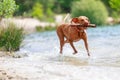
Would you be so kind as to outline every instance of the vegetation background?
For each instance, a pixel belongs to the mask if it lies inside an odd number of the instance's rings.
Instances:
[[[120,11],[120,5],[119,0],[1,0],[0,3],[0,19],[6,17],[11,17],[12,15],[16,17],[29,17],[36,18],[42,21],[54,22],[55,20],[55,15],[61,14],[62,15],[68,13],[69,13],[73,16],[70,17],[77,17],[81,15],[83,15],[89,17],[92,22],[98,25],[103,25],[107,23],[107,18],[110,17],[114,18],[115,23],[119,23]]]
[[[120,7],[119,9],[120,5],[119,0],[15,0],[17,5],[19,5],[19,6],[18,10],[14,13],[14,16],[31,17],[37,18],[44,21],[48,21],[53,22],[54,20],[54,16],[58,14],[64,14],[69,13],[73,16],[71,17],[76,17],[82,15],[88,16],[92,22],[98,24],[96,25],[101,25],[106,24],[106,21],[108,17],[110,17],[114,18],[116,24],[117,23],[119,22],[118,19],[120,16]]]

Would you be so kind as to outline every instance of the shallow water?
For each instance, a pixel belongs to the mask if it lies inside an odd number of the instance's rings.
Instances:
[[[75,42],[74,44],[78,51],[78,54],[74,55],[73,54],[72,55],[73,51],[69,44],[66,44],[64,47],[63,51],[63,55],[60,55],[59,52],[59,43],[58,38],[55,31],[49,32],[38,33],[34,33],[29,35],[26,35],[24,40],[20,49],[21,52],[26,52],[28,55],[28,57],[23,58],[15,60],[11,60],[5,61],[5,65],[3,66],[6,66],[6,64],[13,69],[18,73],[25,77],[28,76],[29,76],[29,80],[119,80],[120,78],[119,73],[120,75],[120,25],[116,25],[118,26],[110,26],[104,27],[90,28],[87,30],[89,47],[91,55],[89,58],[87,55],[87,53],[85,49],[83,41],[81,39],[79,42]]]
[[[88,38],[89,48],[91,53],[91,57],[89,59],[89,65],[97,65],[114,66],[120,66],[120,33],[120,25],[116,25],[118,26],[109,26],[105,27],[91,28],[87,30]],[[58,38],[55,31],[51,32],[49,32],[37,33],[31,34],[26,36],[24,42],[23,40],[23,45],[21,49],[22,50],[28,51],[30,53],[35,55],[36,54],[42,56],[40,55],[45,55],[49,56],[54,57],[59,55],[59,43]],[[80,63],[84,64],[84,62],[86,63],[86,61],[83,60],[83,62],[81,62],[82,60],[80,59],[88,59],[86,50],[85,49],[84,44],[82,40],[78,41],[80,42],[75,42],[74,44],[78,51],[78,54],[74,55],[72,55],[73,51],[69,44],[67,44],[64,46],[63,57],[66,63],[67,62],[72,62],[76,64],[76,60],[78,64]]]

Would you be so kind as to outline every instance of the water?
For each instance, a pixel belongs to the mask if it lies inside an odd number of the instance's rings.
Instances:
[[[110,26],[105,27],[91,28],[87,30],[88,38],[89,47],[91,54],[90,61],[90,65],[103,65],[120,66],[120,58],[119,60],[120,54],[120,26],[118,25],[116,26]],[[58,38],[55,31],[51,32],[49,32],[37,33],[31,34],[26,36],[23,42],[23,48],[22,46],[21,50],[25,50],[31,52],[29,53],[36,55],[34,54],[39,54],[41,57],[41,55],[45,55],[53,57],[57,56],[59,53],[59,43]],[[84,45],[83,41],[81,39],[80,41],[75,43],[74,42],[76,49],[77,47],[78,53],[77,55],[72,55],[73,51],[69,44],[66,44],[64,47],[63,55],[65,59],[69,59],[76,58],[76,59],[83,58],[85,59],[88,58],[87,55]],[[78,59],[77,61],[79,61]]]
[[[15,73],[18,73],[24,77],[26,77],[30,80],[119,80],[120,78],[119,73],[120,75],[120,25],[116,25],[118,26],[111,26],[94,28],[90,28],[87,30],[89,47],[91,55],[89,58],[87,55],[87,53],[85,49],[83,41],[81,40],[78,42],[74,43],[78,51],[78,54],[74,55],[73,54],[72,55],[73,51],[69,44],[67,44],[64,46],[63,55],[59,55],[59,43],[58,38],[55,31],[49,32],[38,33],[34,33],[29,35],[26,35],[21,47],[20,51],[23,52],[25,51],[28,55],[28,57],[17,59],[5,61],[5,67],[9,66],[9,68],[14,69],[12,70],[18,71]]]

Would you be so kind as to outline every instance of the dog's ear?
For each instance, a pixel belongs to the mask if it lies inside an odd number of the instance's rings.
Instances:
[[[76,17],[77,18],[73,18],[71,21],[71,23],[74,22],[74,23],[78,23],[79,21],[80,20]]]

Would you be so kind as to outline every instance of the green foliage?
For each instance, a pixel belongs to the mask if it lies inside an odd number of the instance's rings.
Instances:
[[[116,11],[120,11],[120,0],[110,0],[109,2],[112,8],[116,10]]]
[[[43,18],[44,14],[43,16],[43,8],[42,4],[38,3],[37,3],[33,6],[32,11],[32,16],[36,18],[40,18],[39,19]]]
[[[55,0],[53,8],[53,11],[57,12],[55,13],[60,13],[62,12],[65,13],[63,12],[67,13],[71,11],[71,2],[72,4],[73,0]]]
[[[111,14],[113,10],[110,5],[109,2],[111,0],[101,0],[101,2],[103,2],[106,8],[109,13],[109,16],[112,16],[112,14]]]
[[[52,10],[52,8],[54,4],[54,1],[56,0],[47,0],[47,3],[46,0],[39,0],[36,2],[42,4],[43,15],[44,17],[40,20],[52,22],[54,21],[54,14]]]
[[[43,6],[43,11],[46,16],[51,16],[52,13],[53,15],[52,8],[54,4],[54,1],[56,0],[38,0],[37,2],[41,3]]]
[[[6,17],[11,17],[15,11],[18,7],[15,2],[14,0],[0,0],[0,16],[1,18]]]
[[[21,42],[22,42],[23,38],[23,29],[21,28],[16,27],[16,25],[10,22],[11,23],[7,23],[6,26],[8,28],[1,28],[0,31],[0,47],[4,48],[4,50],[9,51],[14,51],[19,50]]]
[[[119,22],[119,20],[120,14],[116,11],[112,11],[111,15],[112,14],[111,16],[116,20]]]
[[[71,12],[72,2],[76,1],[80,1],[78,0],[54,0],[54,4],[52,8],[55,13],[70,13]]]
[[[53,14],[53,13],[50,8],[47,8],[46,12],[46,16],[44,13],[43,5],[42,4],[37,2],[33,7],[31,12],[31,16],[35,18],[37,18],[41,20],[46,21],[53,22],[54,21]]]
[[[77,16],[84,15],[84,14],[88,16],[90,18],[91,22],[96,23],[100,25],[101,24],[105,24],[105,19],[108,15],[108,11],[109,12],[109,16],[110,16],[114,17],[112,16],[118,17],[120,11],[118,11],[120,6],[119,5],[119,0],[15,0],[17,5],[19,5],[19,10],[14,14],[18,16],[29,17],[35,17],[43,21],[48,21],[53,22],[54,20],[54,15],[57,14],[71,13],[72,11],[73,18],[75,15],[75,17]],[[39,4],[39,6],[36,5]],[[74,9],[78,8],[77,9],[77,10]],[[80,7],[81,9],[81,10],[79,9]],[[106,10],[107,8],[107,12]],[[77,6],[79,7],[76,7]],[[101,19],[102,18],[104,19]]]
[[[18,4],[19,5],[19,8],[18,11],[15,12],[15,15],[19,16],[18,15],[22,15],[22,16],[25,15],[25,16],[28,16],[27,14],[30,12],[31,9],[32,9],[32,6],[34,5],[35,2],[36,2],[36,0],[15,0],[17,5]],[[29,16],[30,16],[30,15]]]
[[[72,17],[77,17],[82,15],[87,16],[90,20],[91,23],[94,23],[98,25],[102,25],[106,23],[106,20],[108,16],[108,13],[105,7],[101,1],[97,0],[79,0],[81,1],[77,1],[72,4],[73,5],[71,13],[72,13]]]
[[[28,17],[31,17],[30,13],[31,15],[32,11],[35,11],[35,15],[36,14],[36,10],[33,10],[34,7],[35,9],[35,6],[38,10],[38,5],[40,9],[41,9],[44,16],[52,16],[50,15],[54,13],[52,11],[52,7],[54,4],[54,0],[15,0],[18,5],[19,5],[19,10],[15,13],[18,15],[24,15]],[[41,7],[40,8],[40,6],[41,6]],[[38,13],[37,12],[37,14],[38,14]],[[28,15],[27,16],[27,14],[28,14]]]

